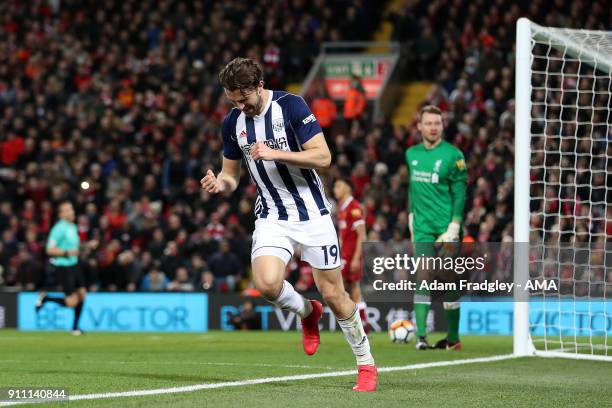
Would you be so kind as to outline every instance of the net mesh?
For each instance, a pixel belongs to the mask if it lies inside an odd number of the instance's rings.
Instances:
[[[557,290],[533,290],[530,305],[530,332],[537,350],[612,356],[609,338],[612,333],[612,307],[608,304],[612,294],[612,254],[609,237],[612,233],[612,178],[609,174],[612,169],[612,92],[612,32],[558,29],[535,26],[532,33],[531,56],[531,108],[530,207],[530,279],[539,281],[553,280]]]

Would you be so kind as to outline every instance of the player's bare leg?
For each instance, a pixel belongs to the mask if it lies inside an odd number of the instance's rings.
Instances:
[[[341,273],[339,268],[331,270],[322,270],[313,268],[313,276],[318,289],[324,299],[336,316],[339,325],[342,329],[345,336],[352,349],[357,361],[358,369],[358,375],[357,382],[352,390],[370,392],[376,390],[377,382],[377,371],[374,360],[371,354],[369,341],[365,333],[356,305],[351,299],[345,290]]]
[[[285,270],[285,264],[280,258],[269,255],[264,255],[254,258],[252,262],[253,274],[253,280],[256,287],[262,294],[263,297],[283,310],[288,310],[297,314],[302,320],[302,342],[305,353],[309,355],[315,354],[320,343],[318,323],[322,314],[322,306],[320,302],[306,299],[296,291],[290,283],[284,280]]]

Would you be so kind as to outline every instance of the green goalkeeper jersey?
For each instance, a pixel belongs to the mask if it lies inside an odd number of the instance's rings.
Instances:
[[[431,149],[427,149],[422,143],[407,149],[405,155],[409,173],[409,203],[410,211],[413,215],[413,223],[414,241],[419,242],[427,242],[445,232],[450,222],[455,220],[462,224],[466,193],[467,179],[467,172],[463,154],[459,149],[443,140],[438,145]]]

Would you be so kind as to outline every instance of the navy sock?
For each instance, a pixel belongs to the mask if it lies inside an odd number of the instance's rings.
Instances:
[[[78,324],[80,319],[81,313],[83,306],[83,302],[81,301],[75,306],[74,311],[75,312],[73,326],[73,330],[78,330]]]

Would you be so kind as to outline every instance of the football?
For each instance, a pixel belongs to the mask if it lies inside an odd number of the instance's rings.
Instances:
[[[411,321],[407,320],[397,320],[390,325],[389,332],[389,336],[391,340],[395,343],[408,343],[414,339],[416,330],[415,325]]]

